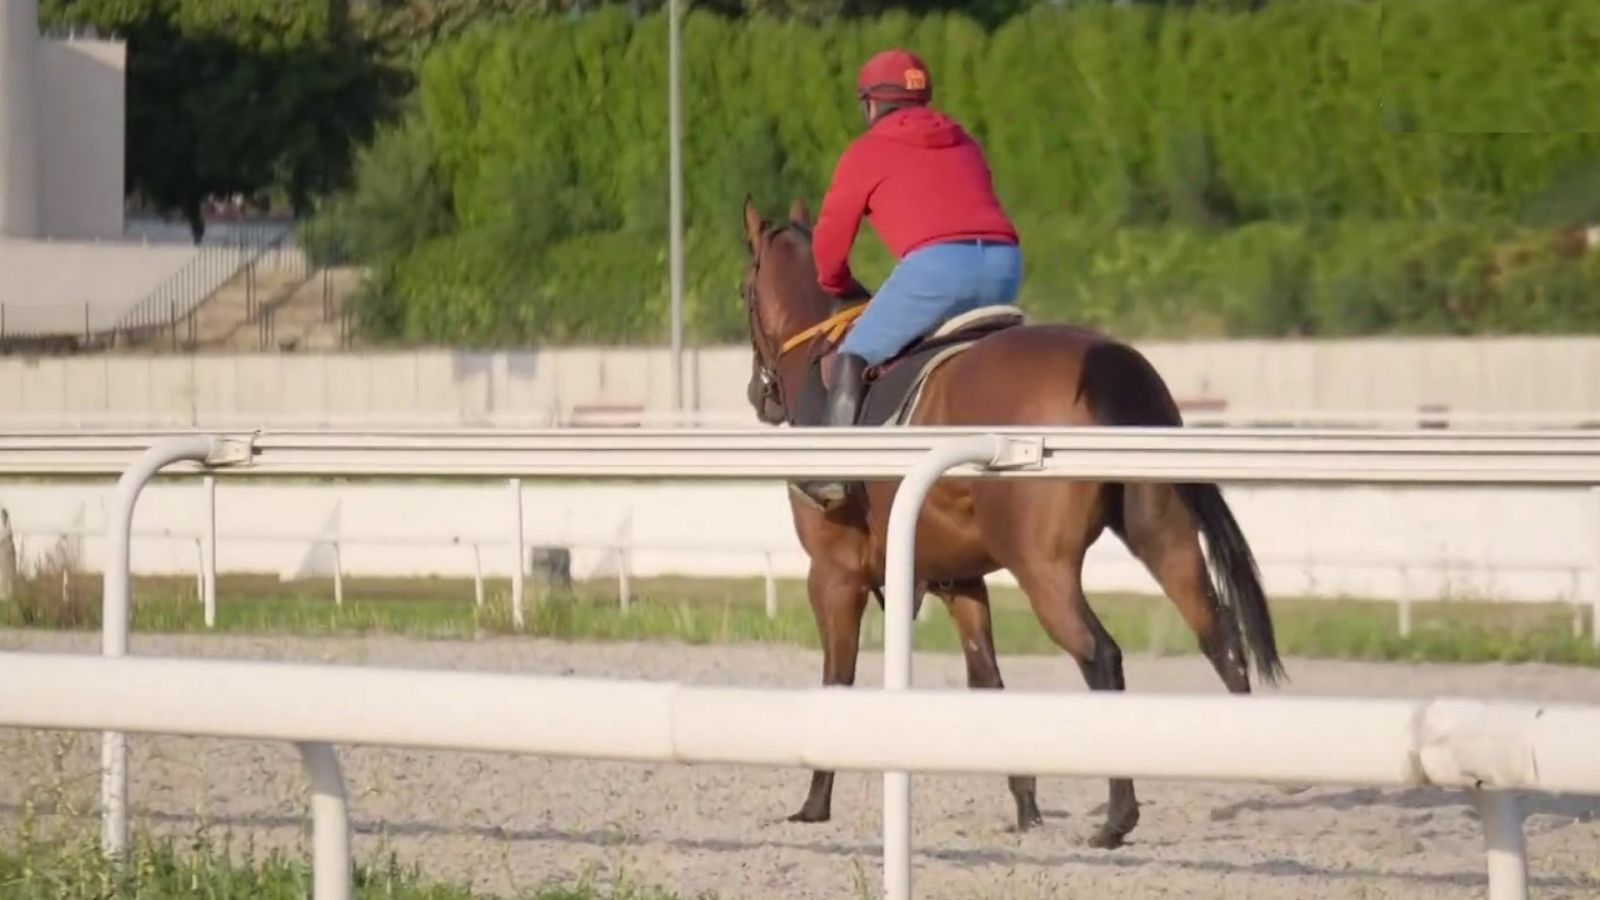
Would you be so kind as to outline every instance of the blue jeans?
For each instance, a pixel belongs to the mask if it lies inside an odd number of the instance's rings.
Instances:
[[[901,260],[843,340],[839,352],[860,355],[868,365],[880,365],[919,338],[934,331],[951,318],[987,305],[1011,303],[1017,297],[1023,274],[1021,251],[1014,245],[990,243],[958,244],[933,244],[914,251]]]

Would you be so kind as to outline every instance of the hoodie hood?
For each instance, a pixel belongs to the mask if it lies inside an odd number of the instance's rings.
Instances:
[[[898,110],[881,119],[869,129],[868,134],[875,138],[881,138],[921,147],[936,148],[955,146],[965,140],[965,134],[960,125],[942,113],[927,107],[918,106]]]

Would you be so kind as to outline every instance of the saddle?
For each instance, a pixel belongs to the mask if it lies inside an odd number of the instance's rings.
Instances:
[[[987,336],[1026,323],[1026,315],[1020,308],[1010,305],[994,305],[980,308],[953,318],[930,334],[917,340],[881,365],[869,368],[864,375],[864,391],[855,425],[875,427],[907,424],[914,412],[928,378],[940,367]],[[812,362],[793,412],[796,425],[818,426],[824,419],[827,390],[822,374],[832,354],[831,350]]]

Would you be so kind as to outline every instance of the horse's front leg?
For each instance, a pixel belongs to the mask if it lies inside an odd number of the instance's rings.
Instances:
[[[808,576],[809,599],[819,631],[823,653],[823,686],[852,686],[855,679],[861,623],[867,601],[868,587],[863,573],[823,557],[812,560]],[[824,822],[830,819],[834,772],[815,770],[804,806],[789,819],[796,822]]]

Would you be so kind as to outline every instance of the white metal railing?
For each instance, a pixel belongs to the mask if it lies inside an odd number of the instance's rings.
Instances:
[[[800,548],[757,542],[622,539],[586,535],[523,536],[520,549],[514,526],[507,535],[485,532],[409,536],[322,529],[220,532],[216,527],[215,477],[205,476],[207,501],[201,518],[210,525],[206,530],[168,528],[134,529],[131,540],[177,543],[193,550],[197,598],[202,602],[204,625],[215,627],[219,547],[225,544],[281,544],[328,549],[331,553],[331,600],[342,606],[345,579],[363,574],[345,562],[344,549],[357,547],[460,548],[468,552],[475,605],[482,607],[488,591],[482,551],[510,547],[519,565],[526,566],[526,551],[535,547],[557,547],[567,550],[609,554],[613,561],[619,607],[625,612],[632,608],[633,558],[642,553],[710,554],[748,558],[750,567],[736,577],[761,577],[767,617],[777,616],[777,560],[804,556]],[[1600,646],[1600,589],[1583,590],[1585,572],[1600,587],[1600,558],[1583,560],[1550,558],[1496,560],[1443,557],[1422,559],[1391,555],[1255,554],[1260,569],[1297,569],[1309,582],[1321,568],[1396,572],[1405,586],[1418,574],[1478,573],[1488,579],[1507,572],[1567,575],[1568,587],[1543,601],[1527,600],[1516,603],[1546,602],[1571,607],[1573,637],[1588,633],[1594,646]],[[1403,638],[1412,635],[1415,603],[1455,599],[1456,593],[1418,594],[1407,588],[1391,597],[1362,593],[1358,597],[1394,603],[1397,631]],[[28,541],[104,538],[104,527],[14,528],[18,558],[25,560]],[[521,594],[513,594],[513,610],[521,606]],[[513,485],[513,504],[520,503],[519,492]],[[1592,501],[1600,512],[1600,489]]]
[[[5,412],[3,426],[8,430],[147,430],[189,428],[229,431],[262,428],[278,430],[429,429],[484,428],[498,430],[567,427],[604,427],[769,430],[745,408],[717,408],[679,411],[635,405],[577,405],[562,413],[567,404],[558,403],[547,409],[353,410],[261,410],[246,412],[195,409],[97,410],[52,411],[47,413]],[[1191,409],[1183,412],[1185,425],[1206,428],[1364,430],[1482,429],[1528,431],[1600,429],[1600,410],[1555,410],[1535,412],[1496,412],[1476,410],[1368,410],[1268,408]]]
[[[238,668],[239,690],[216,690],[227,664],[187,662],[135,695],[165,697],[156,709],[106,697],[159,670],[149,661],[124,661],[129,621],[129,536],[134,505],[145,483],[164,468],[266,477],[538,477],[788,479],[835,476],[901,481],[889,517],[883,692],[831,692],[816,702],[834,726],[814,734],[792,730],[805,716],[776,692],[638,686],[627,702],[642,703],[641,736],[631,720],[593,719],[610,687],[583,700],[584,686],[563,678],[568,693],[522,678],[530,720],[543,722],[542,753],[563,744],[584,755],[831,765],[884,770],[884,884],[888,900],[910,898],[910,769],[1112,775],[1442,785],[1471,789],[1486,828],[1491,899],[1526,897],[1526,861],[1516,789],[1600,792],[1600,760],[1591,751],[1600,730],[1600,709],[1422,701],[1319,701],[1254,698],[1095,698],[1081,709],[1029,707],[1029,698],[988,692],[943,698],[910,691],[914,529],[926,491],[941,477],[1040,477],[1167,481],[1600,485],[1600,435],[1561,432],[1544,435],[1399,433],[1225,432],[1166,429],[818,429],[748,433],[589,431],[518,433],[19,435],[0,436],[0,474],[120,474],[107,528],[112,553],[105,573],[103,655],[113,660],[1,657],[0,714],[7,723],[209,733],[224,711],[174,723],[197,684],[235,711],[253,709],[236,699],[271,680],[263,669]],[[450,746],[482,730],[508,735],[503,716],[469,716],[480,724],[472,732],[441,716],[423,733],[411,713],[425,690],[442,691],[440,706],[453,712],[469,711],[442,672],[434,685],[388,686],[407,714],[387,720],[363,700],[361,734],[304,728],[303,708],[334,708],[321,703],[285,704],[285,684],[232,734],[313,743],[349,740],[424,746]],[[122,731],[109,730],[103,740],[103,842],[114,855],[126,846],[127,749]],[[1155,742],[1078,751],[1058,739],[1027,748],[1044,721],[1081,725],[1086,714],[1127,737],[1157,732]],[[988,741],[981,760],[932,741],[904,747],[901,737],[935,720],[960,722],[964,732],[981,720],[1017,740]],[[319,899],[348,897],[348,873],[318,879]],[[324,828],[346,827],[332,811],[343,802],[319,792]],[[325,699],[335,676],[326,670],[298,688]],[[1162,732],[1168,711],[1198,727],[1192,732]],[[1265,760],[1236,753],[1264,742],[1281,750]],[[471,748],[499,749],[508,738],[484,735]],[[323,835],[315,846],[332,857],[337,842]],[[730,735],[727,722],[767,724]],[[1352,725],[1370,718],[1379,739]],[[326,766],[313,772],[315,784],[330,784]],[[34,691],[40,681],[71,696]]]

